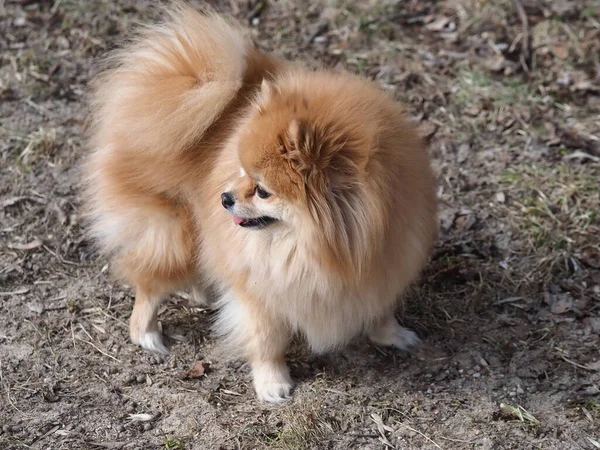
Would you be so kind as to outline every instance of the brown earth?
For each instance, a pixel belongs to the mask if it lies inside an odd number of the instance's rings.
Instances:
[[[600,4],[593,0],[426,0],[341,2],[259,1],[225,1],[217,5],[251,27],[256,42],[263,48],[309,64],[344,67],[372,78],[402,101],[429,139],[440,183],[442,235],[427,271],[409,294],[400,319],[424,338],[425,347],[411,355],[358,342],[336,355],[313,357],[298,344],[288,356],[298,385],[293,402],[279,407],[256,404],[246,365],[222,360],[208,331],[212,312],[191,307],[183,294],[168,301],[161,314],[163,327],[174,343],[171,355],[161,359],[129,344],[126,326],[132,305],[130,290],[112,282],[106,265],[94,253],[82,230],[78,196],[78,165],[85,150],[82,136],[87,85],[105,51],[120,42],[138,22],[158,16],[145,0],[0,0],[0,447],[61,449],[122,448],[148,449],[283,448],[600,449]],[[200,360],[210,364],[205,374],[187,372]]]

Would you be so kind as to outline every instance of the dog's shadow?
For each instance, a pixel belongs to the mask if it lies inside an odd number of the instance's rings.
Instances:
[[[358,338],[345,348],[329,354],[321,355],[312,355],[300,338],[295,340],[289,350],[288,359],[293,377],[299,382],[325,377],[329,379],[369,379],[378,378],[384,383],[397,382],[398,378],[426,383],[432,381],[419,376],[423,374],[439,379],[441,372],[448,373],[475,365],[491,367],[508,364],[514,350],[510,343],[515,339],[502,321],[506,318],[503,309],[495,305],[497,298],[515,296],[514,292],[502,289],[502,280],[498,272],[498,258],[483,242],[454,240],[440,245],[434,253],[426,269],[416,284],[405,294],[402,306],[397,312],[397,317],[402,326],[415,330],[422,340],[422,344],[408,352],[391,348],[381,348],[370,343],[366,337]],[[176,319],[171,325],[180,329],[195,342],[200,343],[210,339],[210,323],[214,316],[214,312],[208,312],[199,317],[189,315]]]
[[[405,386],[413,384],[416,389],[421,389],[433,380],[438,381],[466,372],[475,367],[479,370],[490,370],[507,365],[515,351],[514,342],[519,326],[525,327],[525,321],[514,311],[498,305],[498,300],[517,295],[510,287],[504,288],[502,277],[499,273],[497,255],[482,243],[462,241],[454,241],[438,246],[421,278],[405,295],[402,307],[397,312],[397,318],[402,325],[417,332],[423,343],[409,351],[378,347],[369,342],[366,337],[358,338],[342,350],[326,355],[311,355],[301,342],[292,346],[289,357],[293,376],[300,382],[322,377],[372,380],[377,379],[384,385],[395,385],[400,378]]]

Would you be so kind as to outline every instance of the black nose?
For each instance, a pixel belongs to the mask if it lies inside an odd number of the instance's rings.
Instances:
[[[224,208],[228,209],[232,207],[235,203],[235,200],[233,195],[229,192],[226,192],[221,194],[221,201]]]

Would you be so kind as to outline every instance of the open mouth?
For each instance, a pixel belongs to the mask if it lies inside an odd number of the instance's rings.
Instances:
[[[234,215],[233,218],[234,223],[245,228],[258,228],[256,229],[264,228],[273,223],[277,221],[277,219],[268,216],[264,216],[255,218],[242,218]]]

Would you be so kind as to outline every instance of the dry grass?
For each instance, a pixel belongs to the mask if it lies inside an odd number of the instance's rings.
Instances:
[[[428,136],[440,181],[441,239],[423,279],[409,292],[398,318],[425,338],[425,347],[411,356],[359,342],[337,354],[314,358],[295,348],[289,358],[299,383],[293,403],[278,408],[255,405],[246,367],[218,358],[209,329],[211,313],[190,308],[181,297],[173,298],[161,313],[163,328],[176,339],[172,355],[163,360],[139,351],[128,344],[127,325],[131,307],[130,291],[113,283],[84,235],[78,209],[76,164],[84,151],[82,141],[85,91],[100,54],[123,39],[134,23],[157,16],[149,2],[115,1],[0,2],[0,143],[0,350],[0,447],[96,448],[96,444],[176,449],[209,448],[464,448],[593,447],[597,439],[599,373],[597,369],[600,322],[600,276],[592,253],[600,247],[600,107],[597,68],[600,63],[598,7],[592,0],[574,2],[521,0],[528,17],[530,48],[524,47],[524,27],[513,0],[472,0],[393,2],[215,2],[251,27],[258,45],[310,65],[344,68],[368,76],[395,95]],[[178,376],[199,360],[211,360],[211,370],[200,380],[183,380]],[[503,414],[498,416],[498,399],[506,399]],[[129,414],[153,419],[130,421]]]
[[[501,403],[500,406],[502,413],[506,415],[510,419],[519,421],[526,426],[536,428],[541,426],[541,422],[537,419],[528,411],[520,405],[514,406],[505,403]]]

